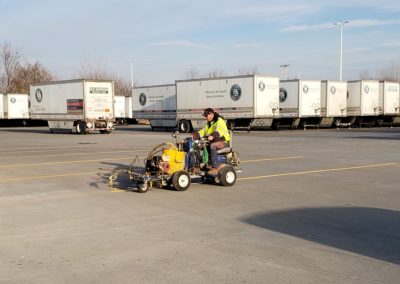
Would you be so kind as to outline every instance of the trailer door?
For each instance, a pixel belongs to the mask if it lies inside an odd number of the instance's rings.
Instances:
[[[84,87],[85,89],[85,105],[84,103],[85,111],[85,117],[88,119],[94,119],[105,118],[112,119],[114,118],[113,99],[114,99],[113,92],[112,83],[108,82],[87,82]]]

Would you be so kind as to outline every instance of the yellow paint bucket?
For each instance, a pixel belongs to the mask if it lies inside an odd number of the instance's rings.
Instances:
[[[162,161],[164,162],[168,162],[169,166],[166,169],[167,174],[172,174],[180,170],[183,170],[185,166],[185,152],[172,148],[164,148],[162,151]]]

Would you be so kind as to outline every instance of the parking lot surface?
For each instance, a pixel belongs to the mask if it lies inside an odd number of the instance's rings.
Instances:
[[[400,128],[343,129],[234,132],[233,148],[240,153],[242,171],[234,187],[195,183],[185,192],[155,188],[143,194],[135,192],[135,186],[124,180],[109,187],[108,178],[115,169],[125,169],[136,155],[142,160],[153,147],[163,142],[175,142],[168,131],[151,131],[147,126],[128,126],[119,128],[110,135],[97,134],[81,135],[62,133],[50,134],[47,128],[0,128],[0,283],[360,283],[398,283],[400,278]]]

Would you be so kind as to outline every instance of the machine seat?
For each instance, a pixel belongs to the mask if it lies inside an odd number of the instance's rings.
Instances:
[[[232,148],[230,147],[227,147],[217,150],[217,154],[227,154],[231,152],[232,150]]]

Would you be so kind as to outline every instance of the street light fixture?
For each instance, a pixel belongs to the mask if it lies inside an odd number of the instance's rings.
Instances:
[[[340,60],[339,75],[339,79],[341,82],[342,78],[343,60],[343,29],[344,25],[350,23],[350,21],[346,20],[347,21],[338,22],[334,23],[335,26],[339,26],[340,28]]]
[[[129,63],[130,61],[131,80],[131,87],[133,90],[134,85],[133,72],[133,64],[134,60],[130,60]]]

